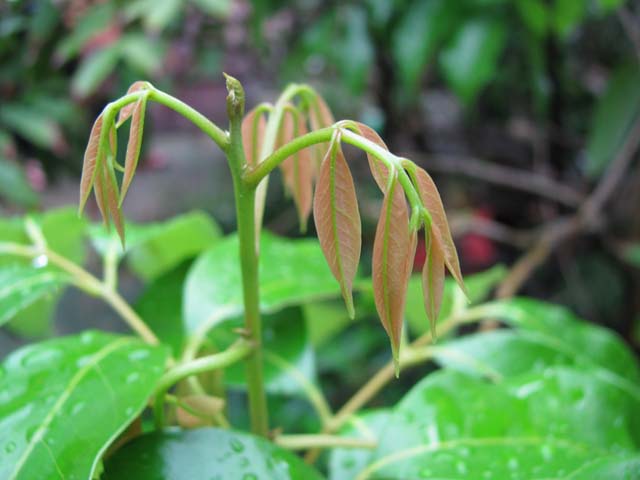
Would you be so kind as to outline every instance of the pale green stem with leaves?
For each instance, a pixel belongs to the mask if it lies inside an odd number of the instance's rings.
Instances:
[[[92,295],[98,296],[111,306],[130,327],[135,332],[146,342],[152,345],[158,344],[159,340],[155,335],[119,293],[78,265],[48,248],[40,248],[10,243],[0,243],[0,254],[7,254],[31,258],[43,255],[47,257],[48,261],[70,275],[72,282],[75,286]]]
[[[254,347],[253,343],[244,339],[240,339],[230,346],[229,348],[222,352],[198,358],[190,362],[177,365],[166,373],[159,381],[156,391],[154,407],[154,411],[155,421],[158,428],[162,427],[164,423],[164,399],[167,392],[173,385],[186,378],[202,373],[227,367],[245,358],[254,351]]]
[[[353,438],[329,435],[325,434],[301,434],[299,435],[281,435],[276,437],[274,441],[277,445],[290,450],[303,450],[311,448],[341,448],[364,449],[375,449],[377,446],[377,441],[372,439]]]

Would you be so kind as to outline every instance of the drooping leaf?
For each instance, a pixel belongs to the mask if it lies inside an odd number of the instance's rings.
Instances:
[[[202,428],[186,431],[169,430],[145,434],[129,443],[106,461],[104,480],[128,478],[143,480],[159,479],[168,480],[187,480],[199,478],[229,478],[251,480],[318,480],[322,478],[312,467],[304,463],[300,458],[264,439],[242,432],[210,428]]]
[[[104,152],[102,152],[100,143],[103,120],[102,113],[96,120],[92,128],[84,156],[80,190],[79,212],[81,213],[84,208],[92,187],[100,170],[97,168],[101,163]]]
[[[144,120],[146,108],[147,96],[142,96],[134,105],[131,116],[131,121],[129,137],[126,154],[125,163],[125,170],[122,185],[121,194],[119,202],[120,207],[123,202],[136,170],[139,159],[141,149],[144,126]]]
[[[118,185],[113,166],[113,158],[110,154],[102,165],[105,181],[104,190],[107,202],[106,206],[108,207],[109,216],[112,220],[115,226],[123,248],[125,244],[125,228],[124,221],[120,204],[120,197]]]
[[[436,323],[438,318],[444,291],[444,256],[439,238],[431,233],[427,233],[426,257],[422,272],[422,283],[425,309],[429,321],[432,338],[436,338]]]
[[[385,192],[387,187],[388,171],[387,167],[374,156],[368,152],[366,152],[369,164],[369,166],[375,181],[382,192]],[[376,144],[385,150],[388,150],[387,146],[375,130],[364,124],[359,122],[354,122],[358,132],[360,135]]]
[[[46,296],[57,292],[69,282],[68,276],[60,272],[42,268],[36,268],[17,264],[15,265],[0,266],[0,325],[14,318],[17,313]]]
[[[354,182],[339,143],[339,137],[335,136],[328,153],[321,165],[314,201],[314,219],[321,248],[334,277],[338,280],[349,315],[352,319],[355,314],[353,304],[352,291],[353,283],[357,270],[361,249],[361,224]]]
[[[118,41],[101,49],[96,50],[87,56],[82,58],[81,63],[76,69],[71,80],[71,90],[74,96],[85,98],[96,90],[107,78],[115,70],[121,55],[121,49]]]
[[[80,335],[55,339],[25,347],[13,353],[2,363],[0,379],[0,477],[10,479],[63,478],[91,478],[102,455],[107,447],[145,407],[164,369],[167,353],[165,348],[148,346],[138,339],[97,332],[86,332]]]
[[[313,182],[314,172],[311,155],[311,151],[308,147],[297,152],[280,164],[285,185],[292,195],[297,209],[301,231],[306,231],[306,225],[312,208],[313,188]],[[286,126],[284,129],[287,133],[285,136],[287,142],[299,136],[306,134],[307,130],[304,118],[300,115],[296,115],[296,119],[291,115],[285,115],[284,121]],[[292,134],[287,139],[287,135],[291,130]]]
[[[329,107],[324,99],[317,93],[311,98],[309,109],[309,121],[312,131],[331,126],[335,123],[334,117]],[[312,152],[314,153],[315,163],[315,171],[317,172],[322,161],[328,149],[329,143],[324,143],[312,147]]]
[[[136,107],[138,102],[133,102],[124,106],[119,112],[118,119],[115,126],[119,127],[128,119],[131,117]],[[127,95],[138,91],[145,90],[150,88],[150,84],[146,81],[136,81],[131,85],[127,91]]]
[[[399,352],[407,288],[416,248],[416,233],[409,230],[409,217],[407,203],[400,182],[395,178],[391,183],[385,195],[376,231],[373,250],[372,272],[375,303],[378,314],[391,342],[393,356],[397,371],[399,364]]]
[[[461,272],[457,253],[449,227],[445,211],[439,193],[435,184],[429,175],[424,169],[417,167],[415,171],[416,187],[423,203],[423,204],[431,216],[431,234],[436,237],[442,249],[446,266],[460,287],[466,294],[466,290]]]
[[[266,125],[266,121],[259,105],[250,111],[244,118],[241,127],[244,153],[248,165],[253,166],[257,165],[263,142]]]

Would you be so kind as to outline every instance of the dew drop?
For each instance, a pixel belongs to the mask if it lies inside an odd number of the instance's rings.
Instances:
[[[240,461],[239,462],[240,466],[244,468],[244,467],[248,467],[250,463],[249,459],[246,457],[241,457]]]
[[[87,345],[92,343],[95,341],[96,337],[95,333],[90,331],[85,331],[87,332],[83,332],[80,336],[80,339],[81,343]]]
[[[128,416],[132,415],[134,412],[134,408],[132,407],[127,407],[125,410],[125,415]]]
[[[543,459],[547,462],[548,462],[552,459],[553,453],[552,448],[548,445],[543,445],[541,448],[541,452]]]
[[[243,443],[239,440],[234,438],[230,441],[230,445],[232,450],[237,453],[244,451],[244,447]]]
[[[134,361],[139,361],[144,359],[148,357],[150,354],[149,350],[145,349],[137,349],[139,350],[135,350],[128,355],[129,360]]]
[[[456,463],[456,468],[459,474],[464,475],[468,472],[467,467],[465,463],[461,461],[460,461]]]
[[[509,469],[513,470],[517,470],[519,467],[519,463],[517,459],[515,458],[511,458],[510,460],[509,458],[508,465]]]
[[[32,266],[37,269],[46,267],[47,266],[49,262],[48,257],[44,254],[42,254],[32,259]]]
[[[258,480],[258,478],[255,474],[251,473],[246,473],[248,474],[243,474],[245,475],[241,478],[244,480]]]
[[[422,478],[428,478],[432,476],[432,470],[428,468],[424,468],[419,471],[419,476]]]
[[[131,372],[126,378],[126,383],[130,383],[128,384],[135,383],[140,377],[140,376],[138,372]]]
[[[16,447],[16,446],[15,442],[11,441],[5,445],[5,449],[4,449],[6,453],[10,453],[14,451]]]
[[[21,362],[22,366],[26,368],[37,365],[50,364],[54,363],[62,356],[62,352],[60,350],[52,348],[46,348],[44,349],[36,347],[29,351],[22,357]]]
[[[353,457],[348,457],[344,459],[341,464],[344,469],[350,469],[354,467],[355,465],[355,461]]]
[[[76,415],[84,408],[85,404],[84,402],[77,402],[71,409],[71,415],[74,416]]]

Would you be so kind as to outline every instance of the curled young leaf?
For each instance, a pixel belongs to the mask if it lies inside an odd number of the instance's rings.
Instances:
[[[80,190],[79,214],[83,210],[91,190],[96,180],[96,167],[101,161],[101,157],[105,154],[101,149],[101,135],[103,123],[102,113],[94,122],[84,156]]]
[[[439,193],[435,184],[427,172],[419,167],[415,167],[415,179],[416,187],[420,196],[424,206],[431,216],[431,231],[441,246],[445,264],[452,275],[462,290],[466,293],[457,253],[449,227],[444,208]]]
[[[133,102],[124,106],[120,111],[116,125],[119,128],[128,118],[132,116],[134,110],[137,102]],[[127,94],[133,93],[137,91],[145,90],[150,88],[149,82],[145,81],[136,81],[128,88]]]
[[[425,233],[425,242],[426,256],[424,265],[422,271],[422,282],[425,310],[430,323],[431,333],[433,340],[436,336],[436,323],[441,306],[444,289],[444,257],[439,238],[431,231]]]
[[[374,296],[377,310],[382,323],[390,339],[394,361],[396,365],[396,373],[399,366],[399,352],[407,288],[416,248],[416,233],[409,230],[409,216],[407,204],[402,188],[396,178],[391,182],[385,195],[375,236],[373,251],[373,263],[372,268]]]
[[[313,205],[314,219],[319,240],[323,253],[334,276],[339,282],[349,316],[354,318],[354,310],[352,292],[352,287],[359,261],[361,249],[361,223],[354,183],[345,159],[340,148],[339,135],[334,135],[330,148],[321,165]]]
[[[120,204],[120,196],[117,181],[113,167],[113,157],[109,156],[103,164],[105,183],[105,188],[104,188],[107,201],[107,207],[110,216],[115,226],[123,247],[125,246],[125,239],[124,222]]]
[[[118,205],[121,206],[131,183],[136,170],[139,159],[141,149],[144,126],[144,120],[146,108],[147,97],[143,94],[134,104],[131,116],[131,120],[129,138],[127,146],[124,169],[124,175],[122,185],[122,193]]]
[[[304,232],[312,206],[313,187],[314,175],[310,149],[306,148],[297,152],[293,155],[281,163],[280,167],[282,171],[284,183],[288,190],[292,195],[298,214],[301,231]],[[283,120],[283,141],[281,145],[299,136],[306,134],[307,130],[304,119],[301,115],[295,115],[291,111]]]
[[[243,145],[246,161],[249,166],[254,166],[258,164],[266,127],[266,121],[263,113],[259,106],[249,112],[244,118],[241,127]]]

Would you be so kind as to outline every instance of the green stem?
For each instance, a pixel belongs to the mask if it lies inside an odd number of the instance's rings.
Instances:
[[[160,380],[156,392],[154,407],[154,413],[156,425],[160,429],[164,423],[164,402],[165,396],[170,388],[175,384],[188,377],[213,370],[225,368],[241,360],[250,354],[254,348],[253,344],[246,340],[242,339],[237,341],[226,350],[222,352],[199,358],[187,363],[180,364],[167,372]]]
[[[303,450],[311,448],[343,448],[366,449],[375,449],[377,446],[377,441],[373,439],[353,438],[322,434],[298,434],[294,435],[281,435],[275,438],[275,443],[284,448],[291,450]]]
[[[228,134],[196,110],[180,100],[166,93],[154,88],[153,89],[137,91],[126,95],[110,103],[105,107],[104,114],[104,125],[110,125],[118,111],[123,107],[138,100],[142,95],[148,95],[148,99],[161,104],[177,112],[195,125],[208,136],[225,152],[229,146],[229,139]]]
[[[227,156],[233,179],[242,279],[246,337],[254,346],[246,361],[248,397],[250,418],[253,433],[266,437],[268,433],[268,413],[264,383],[261,319],[259,305],[259,239],[257,233],[255,218],[256,187],[247,185],[242,179],[246,164],[242,141],[241,124],[244,111],[244,93],[239,83],[234,79],[227,76],[227,86],[229,93],[227,100],[227,108],[230,120],[230,145],[227,151]]]

